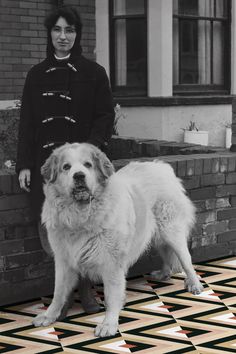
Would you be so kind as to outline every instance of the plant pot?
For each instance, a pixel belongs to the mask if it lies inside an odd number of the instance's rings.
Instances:
[[[184,142],[189,143],[198,144],[206,146],[208,145],[208,131],[199,131],[195,130],[189,131],[190,130],[185,130],[184,133]]]
[[[230,127],[226,127],[226,131],[225,134],[226,132],[225,139],[225,146],[228,150],[231,146],[232,134],[232,129]]]

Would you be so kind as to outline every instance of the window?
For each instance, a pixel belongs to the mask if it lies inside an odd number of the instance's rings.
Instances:
[[[146,0],[112,0],[110,2],[111,24],[110,43],[111,53],[110,51],[111,82],[113,93],[118,96],[143,96],[147,94],[147,32],[146,9]]]
[[[229,93],[230,73],[229,67],[230,63],[230,0],[173,0],[173,73],[174,93],[207,93]]]

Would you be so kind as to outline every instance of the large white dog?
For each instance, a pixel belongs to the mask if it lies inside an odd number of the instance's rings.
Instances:
[[[95,335],[100,337],[115,335],[118,328],[119,313],[123,305],[125,294],[125,277],[129,268],[138,258],[153,240],[156,244],[164,261],[163,269],[155,274],[161,279],[165,279],[170,276],[178,260],[186,274],[185,284],[187,289],[194,294],[202,292],[202,286],[193,268],[187,245],[187,240],[195,218],[195,210],[180,181],[175,175],[170,165],[161,161],[149,162],[133,162],[115,173],[113,166],[106,156],[98,148],[86,143],[72,143],[55,149],[42,168],[42,172],[45,182],[44,186],[45,200],[42,213],[42,221],[46,226],[50,244],[54,254],[55,264],[55,287],[53,301],[47,310],[35,318],[33,322],[35,326],[46,326],[56,321],[60,316],[68,297],[77,284],[78,275],[88,277],[94,280],[102,280],[104,285],[106,312],[103,323],[98,325],[95,330]]]

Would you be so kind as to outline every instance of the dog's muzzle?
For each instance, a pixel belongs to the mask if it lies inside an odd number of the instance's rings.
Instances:
[[[74,173],[73,177],[74,185],[72,191],[72,196],[75,201],[80,202],[89,202],[91,194],[89,189],[87,186],[84,173],[80,171],[81,172],[78,172]]]

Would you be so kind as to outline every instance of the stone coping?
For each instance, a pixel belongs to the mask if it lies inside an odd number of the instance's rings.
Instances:
[[[180,161],[203,160],[210,159],[208,160],[215,159],[230,159],[235,160],[235,167],[231,169],[236,170],[236,152],[232,152],[228,150],[224,150],[213,153],[208,153],[181,155],[167,155],[159,156],[145,157],[147,156],[132,158],[128,158],[113,160],[112,162],[116,170],[124,166],[130,162],[135,161],[145,162],[146,161],[152,161],[156,159],[165,161],[169,163],[172,163]],[[0,176],[7,175],[15,175],[15,169],[14,167],[10,168],[5,167],[1,169],[0,170]]]
[[[221,151],[213,153],[209,153],[182,155],[168,155],[152,157],[142,157],[127,159],[118,159],[113,161],[115,168],[120,168],[128,163],[132,161],[139,161],[143,162],[148,161],[152,161],[156,159],[165,161],[170,163],[171,162],[186,161],[204,159],[224,159],[226,158],[235,160],[235,164],[236,162],[236,152],[231,152],[228,150],[223,150],[225,151]]]
[[[207,153],[207,154],[220,152],[229,151],[229,150],[223,147],[210,146],[206,146],[181,142],[170,141],[153,139],[138,138],[122,136],[113,136],[109,145],[108,155],[112,160],[123,159],[127,159],[147,157],[153,157],[169,155],[182,155],[203,154]]]

